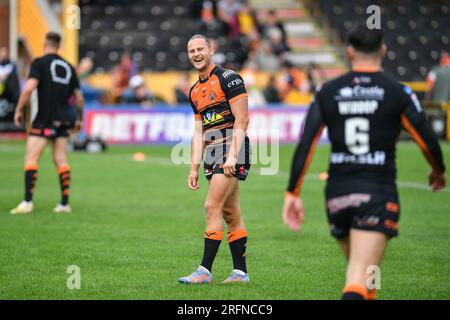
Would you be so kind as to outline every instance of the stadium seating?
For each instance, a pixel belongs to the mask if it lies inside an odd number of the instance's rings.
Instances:
[[[318,8],[321,14],[316,16],[321,25],[329,25],[331,30],[337,30],[337,34],[342,42],[345,42],[346,33],[356,21],[365,21],[369,15],[365,12],[368,5],[379,5],[381,9],[381,24],[384,31],[388,49],[388,53],[383,66],[386,71],[396,76],[398,80],[413,81],[419,81],[425,78],[431,67],[439,63],[440,53],[444,50],[449,50],[450,8],[450,2],[437,0],[432,1],[420,0],[387,1],[361,0],[357,2],[341,0],[321,0],[308,2],[316,13]],[[335,37],[335,32],[329,34],[330,38]]]
[[[139,64],[141,71],[156,71],[187,70],[191,69],[185,49],[186,43],[190,36],[200,30],[191,15],[191,1],[175,0],[146,0],[142,1],[132,0],[128,1],[118,0],[80,0],[82,16],[79,39],[80,49],[80,57],[87,56],[93,57],[97,72],[110,72],[112,67],[117,64],[123,51],[131,51],[134,60]],[[324,73],[330,76],[335,76],[341,73],[343,69],[343,65],[333,47],[329,46],[324,36],[308,15],[300,1],[290,0],[251,0],[250,2],[259,20],[263,22],[268,10],[276,8],[280,19],[284,21],[288,36],[288,42],[292,50],[289,58],[297,65],[305,67],[311,62],[324,66]],[[236,68],[241,68],[247,56],[248,46],[245,39],[239,38],[232,39],[219,35],[217,39],[220,49],[226,56],[228,62],[233,63]],[[206,29],[201,31],[208,36],[216,31]]]
[[[195,24],[189,16],[189,2],[181,0],[146,0],[142,1],[132,0],[128,1],[100,0],[96,1],[88,0],[80,0],[82,14],[80,38],[80,56],[89,56],[93,58],[98,71],[109,71],[111,67],[117,64],[123,51],[130,51],[135,61],[140,65],[143,70],[155,70],[157,71],[190,69],[186,54],[181,52],[184,48],[187,40],[195,29]]]

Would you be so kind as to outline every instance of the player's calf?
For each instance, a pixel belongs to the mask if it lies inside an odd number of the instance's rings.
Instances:
[[[71,170],[70,166],[66,165],[61,165],[63,166],[58,167],[57,171],[58,171],[60,185],[61,193],[61,203],[60,201],[61,206],[67,208],[69,200],[70,187],[71,179]],[[70,206],[69,209],[70,211]]]

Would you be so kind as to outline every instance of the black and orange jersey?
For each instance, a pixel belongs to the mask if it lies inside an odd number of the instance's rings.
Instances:
[[[75,90],[79,88],[79,80],[73,66],[57,54],[48,54],[34,60],[31,65],[29,74],[29,78],[38,79],[37,91],[38,95],[38,111],[33,123],[33,127],[42,129],[50,125],[55,121],[72,122],[73,118],[71,110],[69,106],[69,100]]]
[[[191,88],[189,96],[192,108],[196,119],[202,120],[204,131],[206,145],[224,143],[228,142],[229,132],[234,126],[234,117],[231,110],[230,104],[239,99],[247,96],[244,82],[241,76],[234,71],[221,68],[213,65],[211,66],[208,78],[204,80],[199,79]]]
[[[420,147],[435,172],[440,173],[445,171],[442,153],[437,139],[427,123],[426,117],[416,96],[410,88],[393,80],[382,72],[367,71],[361,72],[352,71],[338,78],[325,83],[316,95],[311,105],[306,118],[300,141],[295,152],[287,191],[299,195],[302,182],[316,143],[324,127],[328,127],[328,135],[331,142],[331,152],[329,160],[329,172],[328,185],[341,186],[350,192],[359,191],[367,185],[388,185],[395,186],[396,172],[395,158],[396,154],[396,144],[402,127],[407,130]]]

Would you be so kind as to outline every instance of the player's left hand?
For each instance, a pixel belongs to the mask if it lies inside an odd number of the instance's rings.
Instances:
[[[283,220],[286,225],[293,231],[298,232],[301,230],[301,224],[304,219],[304,208],[301,199],[293,194],[289,193],[285,193],[284,205],[283,210]]]
[[[78,132],[76,133],[81,132],[82,128],[83,128],[83,124],[82,121],[77,120],[75,124],[75,131]]]
[[[231,156],[228,156],[226,161],[224,165],[223,166],[224,173],[226,177],[230,178],[234,176],[236,172],[236,169],[237,157],[233,156],[229,155]]]
[[[444,173],[440,174],[436,173],[432,170],[429,174],[429,184],[431,187],[433,192],[434,191],[438,191],[444,189],[446,185],[447,179],[447,175]]]

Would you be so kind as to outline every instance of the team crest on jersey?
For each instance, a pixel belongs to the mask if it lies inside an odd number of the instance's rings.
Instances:
[[[203,124],[206,125],[210,125],[218,123],[224,121],[224,120],[223,116],[213,111],[211,112],[207,112],[207,113],[203,115]]]
[[[213,91],[211,91],[209,97],[210,101],[214,102],[216,98],[216,93]]]

